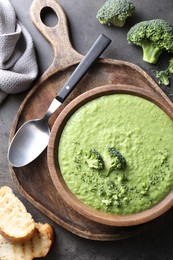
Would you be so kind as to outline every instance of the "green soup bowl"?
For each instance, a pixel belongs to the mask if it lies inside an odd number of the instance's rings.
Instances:
[[[164,189],[164,178],[159,177],[159,181],[153,178],[151,182],[152,187],[145,187],[141,183],[141,178],[138,182],[136,179],[135,192],[133,187],[128,187],[128,175],[124,180],[123,187],[127,188],[129,192],[133,192],[133,196],[140,197],[141,195],[141,200],[152,205],[139,211],[132,211],[131,206],[130,195],[126,194],[121,196],[125,201],[124,212],[118,209],[121,206],[115,192],[109,196],[114,198],[113,210],[117,207],[117,213],[116,211],[112,213],[109,209],[111,202],[107,201],[103,198],[101,193],[97,194],[93,200],[100,200],[107,205],[108,211],[98,209],[83,201],[78,194],[74,193],[65,179],[61,171],[61,166],[59,162],[59,156],[60,140],[69,119],[82,107],[89,102],[104,96],[117,95],[125,95],[138,97],[143,100],[148,101],[161,110],[170,120],[170,125],[172,124],[173,116],[173,109],[167,102],[156,93],[146,90],[141,87],[117,84],[118,85],[108,85],[94,88],[82,94],[69,103],[58,116],[51,130],[51,134],[48,146],[48,165],[51,178],[57,191],[70,208],[86,218],[95,222],[110,226],[132,226],[142,224],[150,221],[160,216],[173,206],[173,185],[170,183],[169,191],[165,192]],[[143,172],[143,179],[147,178],[151,180],[151,176],[153,173],[147,164],[143,163],[139,156],[138,157],[137,167],[141,167],[141,172]],[[167,159],[167,157],[161,153],[161,157],[157,157],[157,153],[159,153],[159,147],[153,147],[156,151],[154,155],[156,159],[155,164],[160,160],[161,170],[163,172],[163,164]],[[161,190],[159,185],[162,185],[163,193],[164,194],[158,202],[153,205],[151,203],[152,198],[154,193],[157,191],[159,197]],[[138,137],[139,155],[143,148],[142,144],[143,137],[139,129]],[[140,128],[145,116],[145,108],[144,111],[144,115],[142,114],[136,126]],[[133,158],[128,159],[125,155],[127,166],[130,170],[130,162],[132,162]],[[75,176],[70,176],[70,181],[77,184],[76,174]],[[87,197],[90,191],[89,185],[86,191],[84,186],[83,190]],[[130,147],[131,153],[136,149],[132,143]],[[116,126],[110,124],[112,129],[116,128],[118,132],[118,122]],[[149,114],[151,124],[153,122],[152,113]],[[73,143],[69,143],[66,148],[64,145],[62,149],[67,149]],[[71,162],[75,162],[73,156],[70,157]],[[84,174],[86,173],[79,170],[78,174]],[[97,191],[97,181],[94,180],[96,189]],[[134,199],[133,207],[137,208]],[[117,174],[123,175],[119,169]],[[133,113],[132,119],[138,113]],[[148,195],[149,189],[153,194]],[[90,125],[90,129],[97,127]],[[128,108],[128,113],[130,113],[130,105]],[[167,189],[168,184],[165,184],[165,189]],[[91,167],[93,172],[97,172],[93,168]],[[125,125],[124,130],[125,132],[127,130]],[[164,126],[164,122],[159,124]],[[129,176],[129,180],[134,178]],[[169,160],[173,161],[172,156]],[[148,129],[150,130],[150,125],[148,125]],[[127,141],[127,146],[129,145],[128,139]],[[134,131],[132,123],[132,131]],[[126,142],[124,138],[122,142]],[[140,162],[142,162],[142,166],[140,166]],[[102,185],[101,181],[98,185]],[[172,178],[169,172],[170,179]],[[135,139],[134,143],[138,141]],[[87,159],[83,161],[86,163]],[[121,183],[122,179],[118,181]],[[88,116],[92,116],[90,113]],[[104,118],[107,115],[103,115]],[[64,163],[66,163],[64,158]],[[116,184],[114,188],[116,189]]]

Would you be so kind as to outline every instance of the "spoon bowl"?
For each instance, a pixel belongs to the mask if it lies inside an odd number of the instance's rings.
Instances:
[[[11,163],[12,165],[16,167],[20,167],[29,163],[35,158],[46,148],[49,138],[50,134],[50,130],[48,124],[45,120],[41,119],[34,119],[36,120],[31,120],[26,122],[22,126],[17,132],[12,141],[8,155],[8,159]],[[34,141],[34,146],[35,148],[33,150],[33,143]],[[27,153],[25,152],[27,149]]]

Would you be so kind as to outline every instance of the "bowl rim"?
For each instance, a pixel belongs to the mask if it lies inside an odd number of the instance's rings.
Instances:
[[[120,84],[114,84],[110,85],[107,85],[96,87],[85,92],[74,99],[64,108],[56,119],[54,124],[51,130],[51,133],[48,145],[47,156],[48,166],[51,178],[57,191],[66,203],[75,211],[87,218],[98,223],[111,226],[132,226],[145,223],[150,221],[158,217],[164,213],[173,206],[173,190],[170,191],[168,195],[164,198],[156,205],[148,209],[141,212],[136,213],[127,215],[118,215],[102,212],[99,211],[85,204],[74,195],[68,187],[63,178],[60,171],[58,161],[58,154],[57,156],[58,148],[59,138],[67,121],[70,117],[77,109],[91,100],[105,95],[116,94],[128,94],[140,97],[152,102],[159,107],[173,120],[173,112],[169,106],[166,101],[160,100],[158,95],[152,91],[144,89],[143,88],[130,85]]]

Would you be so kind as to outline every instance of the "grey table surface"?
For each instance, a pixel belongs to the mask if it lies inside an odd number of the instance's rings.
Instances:
[[[141,233],[133,237],[118,241],[105,242],[93,241],[81,238],[73,234],[59,226],[33,206],[20,195],[13,183],[10,173],[7,159],[6,158],[7,153],[9,136],[13,121],[18,110],[27,93],[21,93],[21,94],[9,96],[0,106],[0,186],[7,185],[11,187],[15,193],[23,202],[36,221],[41,222],[48,222],[53,226],[55,234],[55,239],[53,247],[45,259],[58,260],[102,260],[106,259],[115,260],[150,260],[154,259],[161,260],[169,260],[173,259],[173,248],[172,244],[173,236],[173,209],[171,209],[163,216],[154,221],[150,227]],[[64,9],[68,18],[71,40],[74,47],[80,53],[85,54],[99,34],[103,33],[112,39],[112,45],[104,52],[103,57],[129,61],[140,66],[155,80],[155,75],[154,70],[159,70],[166,67],[169,59],[170,55],[163,55],[160,59],[158,64],[154,66],[147,63],[142,60],[142,54],[140,48],[129,46],[126,39],[127,32],[131,26],[140,21],[157,18],[163,18],[173,25],[173,0],[133,0],[136,10],[133,17],[129,18],[124,28],[119,28],[104,26],[98,23],[95,17],[97,11],[104,2],[104,0],[58,0]],[[31,34],[34,41],[39,69],[39,77],[51,64],[53,57],[53,52],[51,47],[48,43],[32,24],[29,13],[29,10],[32,0],[10,0],[15,9],[18,19],[24,24]],[[171,98],[173,98],[169,95],[173,93],[173,78],[170,86],[160,86],[165,93]],[[55,20],[54,16],[47,15],[46,20],[49,25]]]

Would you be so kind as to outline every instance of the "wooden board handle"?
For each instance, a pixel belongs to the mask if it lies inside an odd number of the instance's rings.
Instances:
[[[50,43],[52,46],[54,50],[54,60],[52,66],[59,70],[76,63],[80,62],[83,56],[73,49],[69,37],[67,22],[66,16],[63,9],[62,8],[59,3],[55,0],[33,0],[33,1],[30,8],[30,13],[32,21],[36,27]],[[57,15],[58,21],[56,25],[52,27],[50,27],[44,24],[41,18],[41,12],[46,8],[50,8]]]

